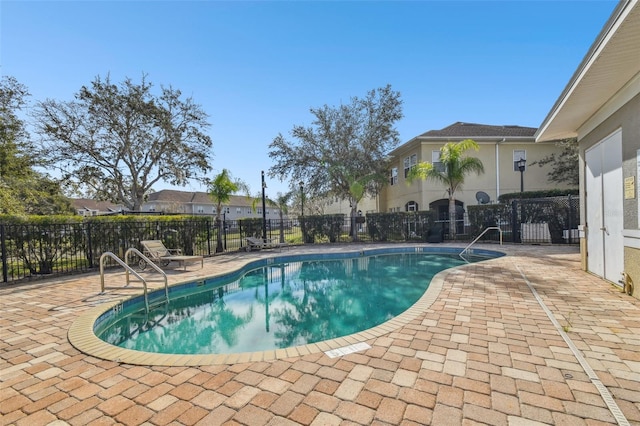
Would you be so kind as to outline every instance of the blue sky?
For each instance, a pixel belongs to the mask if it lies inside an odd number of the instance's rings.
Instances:
[[[13,76],[29,88],[33,100],[71,100],[74,94],[98,75],[119,82],[127,76],[138,82],[144,72],[155,86],[171,85],[194,99],[210,116],[214,174],[225,168],[249,184],[254,194],[260,190],[260,170],[269,170],[268,144],[280,133],[287,136],[294,125],[309,125],[313,119],[309,108],[350,102],[350,98],[389,84],[402,95],[404,118],[396,124],[403,143],[426,131],[441,128],[458,121],[498,125],[539,126],[616,6],[616,1],[307,1],[20,1],[2,0],[0,7],[0,73]],[[287,191],[288,184],[268,179],[267,195]],[[194,184],[181,190],[203,190]],[[158,184],[157,190],[170,187]]]

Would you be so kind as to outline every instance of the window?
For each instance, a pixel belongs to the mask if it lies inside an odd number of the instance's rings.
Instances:
[[[238,207],[237,209],[236,207],[236,212],[237,214],[241,214],[242,213],[242,209]]]
[[[404,159],[404,177],[407,178],[410,169],[416,166],[417,162],[417,154],[414,154]]]
[[[257,208],[257,214],[262,214],[262,209],[261,208]]]
[[[399,168],[395,167],[391,169],[390,184],[391,185],[395,185],[397,184],[398,174],[398,169]]]
[[[217,212],[217,209],[214,205],[212,212],[214,214],[218,213]]]
[[[250,208],[247,209],[247,214],[251,214],[252,212]]]
[[[445,171],[445,167],[443,163],[441,161],[441,151],[439,150],[435,150],[433,151],[432,152],[432,163],[434,167],[435,170],[439,172],[443,172]]]
[[[526,160],[526,150],[514,150],[513,153],[514,171],[520,172],[518,171],[520,171],[517,164],[520,159]],[[525,170],[526,168],[526,163],[525,165]]]
[[[414,201],[409,201],[405,206],[405,211],[410,212],[414,211],[418,211],[418,204]]]
[[[196,209],[197,213],[204,213],[204,207],[202,206],[197,206]]]
[[[224,213],[229,214],[230,214],[230,207],[224,207],[223,209]]]
[[[153,212],[155,212],[155,205],[152,204],[148,206],[148,211]]]

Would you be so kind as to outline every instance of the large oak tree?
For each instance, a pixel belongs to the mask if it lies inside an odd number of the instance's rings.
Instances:
[[[280,133],[270,144],[269,156],[276,162],[269,170],[269,175],[284,180],[288,177],[293,182],[303,182],[306,198],[332,198],[350,201],[352,222],[354,221],[358,211],[357,204],[365,195],[375,195],[387,180],[389,169],[388,153],[400,144],[399,134],[394,124],[403,117],[400,93],[392,90],[391,85],[369,91],[364,98],[353,97],[350,103],[337,106],[326,106],[309,109],[314,118],[311,126],[295,125],[290,133],[294,140],[287,139]]]
[[[191,179],[199,179],[209,171],[212,141],[205,131],[209,126],[207,113],[190,97],[184,98],[179,90],[163,86],[157,95],[152,90],[154,86],[143,77],[139,84],[128,78],[119,84],[113,84],[108,76],[104,79],[97,76],[89,86],[83,86],[71,102],[48,100],[38,103],[34,113],[37,129],[44,138],[41,155],[62,172],[63,178],[80,186],[89,195],[123,205],[137,212],[155,183],[162,182],[183,187]]]

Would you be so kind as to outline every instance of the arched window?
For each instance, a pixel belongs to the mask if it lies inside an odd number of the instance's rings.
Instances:
[[[414,201],[409,201],[409,202],[405,204],[405,211],[409,212],[410,211],[418,211],[418,204]]]

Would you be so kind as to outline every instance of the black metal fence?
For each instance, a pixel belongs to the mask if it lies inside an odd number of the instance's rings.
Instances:
[[[486,227],[499,227],[502,232],[503,240],[507,242],[533,244],[577,244],[579,240],[578,230],[579,218],[579,198],[574,196],[551,197],[532,199],[513,200],[508,204],[501,204],[470,206],[465,215],[463,233],[456,236],[457,239],[468,239],[477,237]],[[499,234],[497,230],[491,230],[481,239],[497,240]]]
[[[67,221],[21,222],[0,224],[1,275],[4,283],[98,270],[102,253],[111,252],[121,258],[129,248],[141,249],[140,240],[161,239],[169,249],[180,248],[184,254],[210,256],[219,253],[242,250],[246,245],[246,236],[263,237],[293,244],[344,243],[354,241],[371,242],[440,242],[448,240],[471,241],[488,228],[500,228],[504,242],[532,244],[573,244],[578,242],[578,199],[574,197],[553,197],[554,198],[518,200],[508,204],[470,206],[466,212],[457,212],[453,218],[439,217],[433,211],[369,214],[364,217],[349,218],[344,215],[307,216],[287,220],[271,219],[263,223],[262,219],[222,220],[219,225],[213,217],[178,218],[161,220],[136,218],[131,220]],[[497,241],[500,233],[494,229],[482,234],[481,241]],[[110,259],[105,259],[106,265],[114,264]]]

